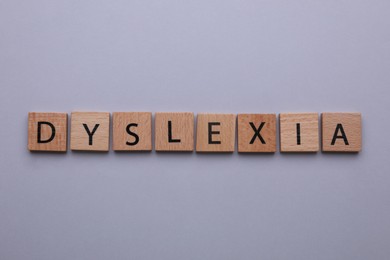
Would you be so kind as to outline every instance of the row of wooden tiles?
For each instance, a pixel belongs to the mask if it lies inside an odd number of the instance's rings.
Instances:
[[[215,114],[202,113],[197,115],[196,136],[196,152],[235,152],[236,127],[238,140],[238,152],[276,152],[277,120],[277,114]],[[112,129],[113,135],[112,150],[117,151],[152,151],[152,112],[113,112],[112,117]],[[319,152],[319,113],[281,113],[279,116],[280,152]],[[188,112],[156,112],[154,120],[155,151],[194,151],[194,113]],[[322,137],[322,151],[329,152],[359,152],[361,148],[361,113],[321,113]],[[46,151],[63,152],[67,150],[68,126],[67,113],[30,112],[28,118],[28,150],[33,151]],[[91,151],[108,151],[110,136],[110,112],[71,112],[70,150]]]

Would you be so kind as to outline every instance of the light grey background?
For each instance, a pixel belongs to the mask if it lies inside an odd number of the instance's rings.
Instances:
[[[225,259],[354,259],[390,259],[390,243],[389,104],[390,70],[390,0],[312,1],[208,0],[68,1],[38,0],[34,1],[2,0],[0,4],[0,119],[0,259]],[[32,154],[27,151],[27,112],[32,111],[48,111],[69,112],[73,110],[92,111],[182,111],[231,113],[357,111],[363,114],[363,151],[356,155],[325,154],[303,155],[284,154],[266,155],[215,155],[151,153],[117,154],[111,151],[106,154],[68,152],[64,154]]]

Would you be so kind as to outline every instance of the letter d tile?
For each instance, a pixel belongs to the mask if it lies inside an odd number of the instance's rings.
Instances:
[[[46,113],[30,112],[28,115],[28,149],[31,151],[40,151],[63,152],[67,152],[67,113]]]

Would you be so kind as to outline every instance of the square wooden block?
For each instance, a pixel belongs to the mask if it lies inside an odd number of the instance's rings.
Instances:
[[[202,113],[197,115],[197,135],[196,152],[234,152],[235,146],[235,130],[236,116],[233,114],[212,114]]]
[[[280,125],[280,148],[281,152],[317,152],[319,149],[319,130],[318,126],[319,122],[318,113],[283,113],[279,115]]]
[[[191,112],[157,112],[155,115],[155,147],[156,151],[193,151],[194,147],[194,114]]]
[[[237,116],[238,128],[238,152],[276,152],[276,114],[240,114]]]
[[[67,113],[48,113],[30,112],[28,115],[28,149],[31,151],[44,151],[63,152],[67,152]]]
[[[113,151],[152,151],[152,113],[148,112],[113,112]]]
[[[88,151],[109,151],[109,134],[110,114],[107,112],[72,112],[71,117],[71,150]]]
[[[322,151],[327,152],[357,152],[361,151],[362,143],[362,136],[361,117],[361,113],[322,113]]]

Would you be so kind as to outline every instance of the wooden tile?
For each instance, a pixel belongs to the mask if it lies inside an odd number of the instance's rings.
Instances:
[[[72,112],[71,117],[71,150],[90,151],[109,151],[109,134],[110,114],[107,112]]]
[[[317,113],[283,113],[279,115],[280,125],[280,148],[281,152],[317,152],[319,149],[319,130],[318,126],[319,120]]]
[[[157,112],[155,115],[155,151],[193,151],[194,147],[194,114],[191,112]]]
[[[148,112],[113,112],[113,151],[152,151],[152,113]]]
[[[234,152],[235,146],[235,130],[236,116],[233,114],[210,114],[202,113],[197,115],[197,135],[196,152]]]
[[[276,114],[240,114],[237,116],[238,128],[238,152],[276,152]]]
[[[67,113],[48,113],[30,112],[28,115],[28,149],[31,151],[44,151],[63,152],[67,152]]]
[[[361,151],[362,142],[361,115],[360,113],[322,113],[322,151],[327,152],[357,152]]]

